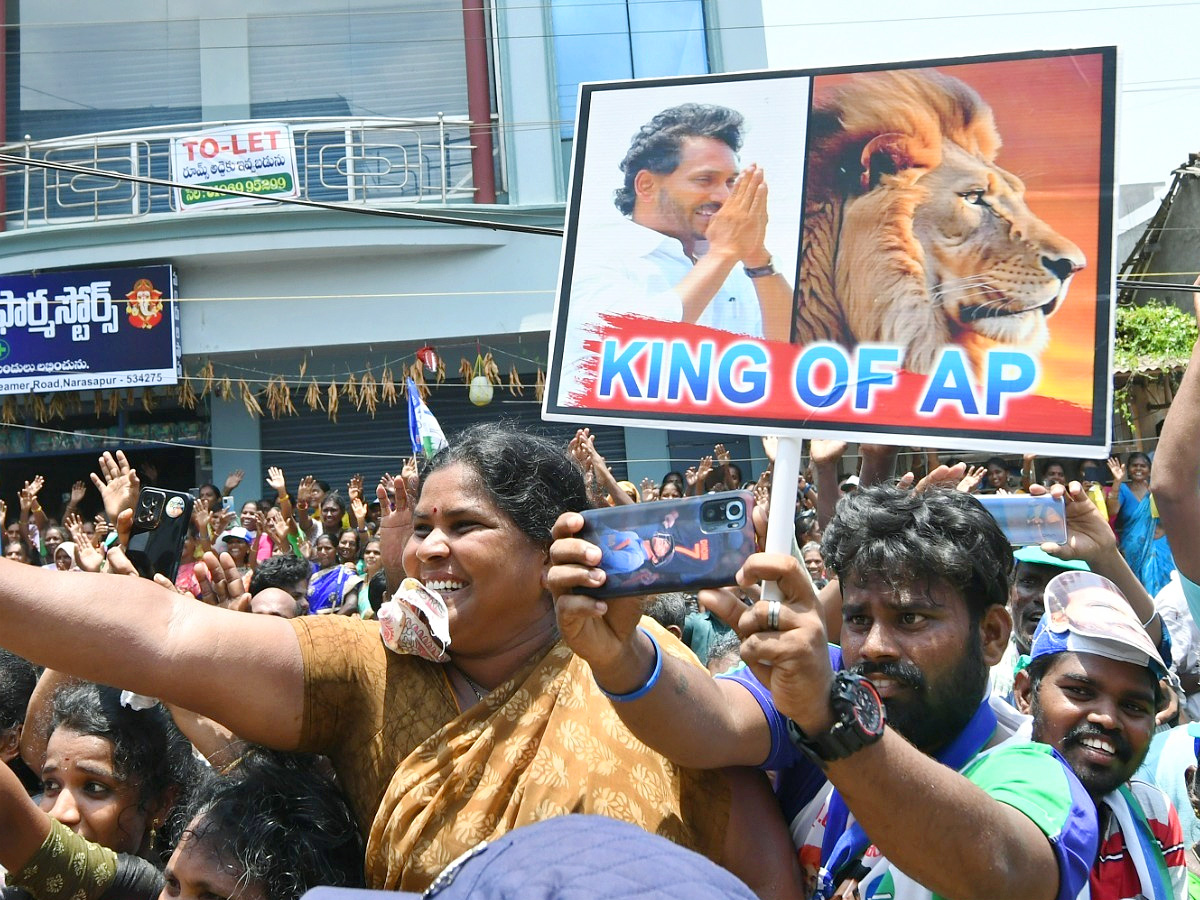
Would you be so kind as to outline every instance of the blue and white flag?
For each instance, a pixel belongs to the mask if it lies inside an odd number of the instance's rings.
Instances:
[[[440,450],[448,445],[437,419],[421,397],[419,389],[412,379],[408,377],[407,384],[409,430],[414,455],[424,455],[425,459],[430,459]]]

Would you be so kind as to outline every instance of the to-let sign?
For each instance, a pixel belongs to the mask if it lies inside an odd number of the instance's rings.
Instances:
[[[265,200],[298,196],[295,155],[290,127],[282,123],[255,122],[177,137],[172,142],[172,180],[186,186],[175,189],[176,207],[180,210],[254,204],[256,199],[227,195],[211,189],[215,187],[251,193]]]

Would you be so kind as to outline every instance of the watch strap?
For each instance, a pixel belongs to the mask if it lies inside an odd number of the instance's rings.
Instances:
[[[777,272],[773,264],[773,260],[769,260],[765,265],[756,267],[744,266],[744,271],[747,276],[752,279],[771,276],[777,274]]]
[[[831,701],[836,720],[832,727],[823,732],[809,736],[793,721],[788,718],[787,725],[789,737],[793,743],[803,754],[822,769],[830,762],[845,758],[880,739],[883,732],[882,726],[877,732],[867,732],[861,725],[852,704],[843,693],[846,687],[856,682],[870,684],[869,680],[844,672],[837,672],[831,690]],[[883,721],[882,702],[871,684],[868,695],[877,706],[881,721]]]

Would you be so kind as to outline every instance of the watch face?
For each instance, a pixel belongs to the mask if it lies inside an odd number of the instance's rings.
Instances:
[[[884,708],[877,692],[869,680],[864,679],[855,683],[853,706],[854,714],[860,728],[867,735],[877,735],[882,732],[885,722]]]

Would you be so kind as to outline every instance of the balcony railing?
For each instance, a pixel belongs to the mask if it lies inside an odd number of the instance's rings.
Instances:
[[[427,119],[333,118],[271,119],[288,123],[292,129],[300,197],[306,200],[380,206],[427,203],[470,202],[474,196],[469,119],[459,116]],[[1,218],[6,232],[64,224],[134,219],[177,210],[174,190],[165,184],[140,182],[53,168],[58,164],[169,182],[171,143],[174,138],[243,123],[191,123],[165,128],[119,131],[0,146],[0,152],[43,162],[51,165],[7,164],[0,169],[6,194]]]

